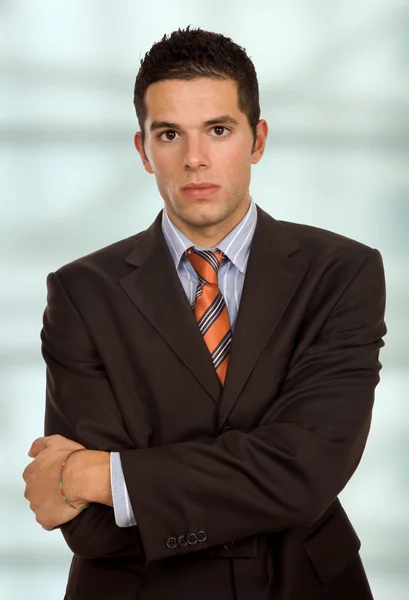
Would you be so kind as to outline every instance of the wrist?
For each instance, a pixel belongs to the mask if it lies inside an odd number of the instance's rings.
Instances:
[[[69,453],[65,459],[64,465],[64,469],[61,474],[62,492],[70,504],[77,508],[81,508],[88,503],[81,495],[83,485],[82,482],[84,458],[84,454],[89,451],[85,449],[80,451],[76,451]]]
[[[110,453],[101,451],[89,450],[85,450],[74,454],[69,459],[65,467],[64,487],[65,495],[69,498],[70,502],[79,508],[85,504],[95,502],[113,506],[112,497],[110,475]]]

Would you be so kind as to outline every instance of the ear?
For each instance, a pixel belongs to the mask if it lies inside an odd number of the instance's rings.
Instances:
[[[142,141],[142,134],[141,132],[137,132],[134,137],[134,143],[135,147],[139,154],[145,169],[148,173],[153,174],[153,171],[151,167],[148,159],[145,153],[145,152]]]
[[[258,163],[261,159],[264,152],[267,138],[268,134],[268,126],[266,121],[263,119],[257,123],[256,130],[256,137],[254,145],[252,152],[252,164]]]

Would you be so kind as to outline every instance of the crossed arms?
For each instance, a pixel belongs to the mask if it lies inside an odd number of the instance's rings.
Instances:
[[[71,551],[85,558],[139,556],[147,563],[262,533],[311,524],[322,514],[349,481],[359,462],[369,433],[375,388],[379,380],[379,349],[383,346],[385,294],[383,267],[379,253],[374,249],[354,265],[344,291],[336,303],[316,338],[292,365],[283,382],[279,395],[267,410],[258,426],[250,431],[231,431],[218,436],[149,448],[135,449],[119,410],[103,365],[82,319],[57,275],[48,277],[49,295],[42,334],[43,355],[47,364],[47,385],[45,434],[64,436],[39,440],[31,452],[37,456],[29,468],[32,495],[38,494],[42,506],[51,505],[49,498],[54,493],[56,511],[53,521],[48,521],[51,509],[44,510],[45,528],[59,526]],[[119,451],[137,526],[126,528],[116,527],[112,505],[108,464],[110,451]],[[92,506],[80,514],[64,504],[58,490],[58,479],[46,494],[33,480],[41,460],[49,459],[58,471],[68,452],[79,445],[95,452],[77,452],[67,463],[67,496],[81,504],[90,500]],[[205,544],[189,545],[170,551],[163,542],[170,533],[186,531],[199,526],[206,530],[208,538]]]

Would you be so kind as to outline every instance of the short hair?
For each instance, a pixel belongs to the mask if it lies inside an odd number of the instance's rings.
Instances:
[[[258,81],[255,67],[243,48],[224,35],[203,30],[199,28],[193,29],[189,26],[185,29],[178,29],[154,44],[141,61],[134,88],[134,105],[142,135],[142,144],[145,139],[144,125],[147,117],[147,108],[145,102],[145,95],[149,85],[161,81],[171,79],[192,80],[205,77],[216,79],[233,80],[237,83],[238,93],[238,105],[241,111],[246,115],[255,140],[256,136],[256,126],[260,118],[260,110]]]

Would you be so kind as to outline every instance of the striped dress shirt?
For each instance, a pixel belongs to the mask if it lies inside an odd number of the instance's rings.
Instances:
[[[250,249],[257,221],[257,212],[255,202],[251,198],[248,211],[239,223],[216,247],[229,258],[220,265],[218,277],[220,290],[225,300],[229,316],[232,332],[235,325],[239,307]],[[192,306],[194,301],[198,279],[197,274],[184,252],[192,246],[199,250],[216,250],[216,248],[203,248],[192,243],[172,222],[164,209],[162,215],[162,231],[184,290]],[[111,452],[110,459],[111,483],[116,524],[121,527],[127,527],[137,525],[133,512],[123,474],[119,452]]]

